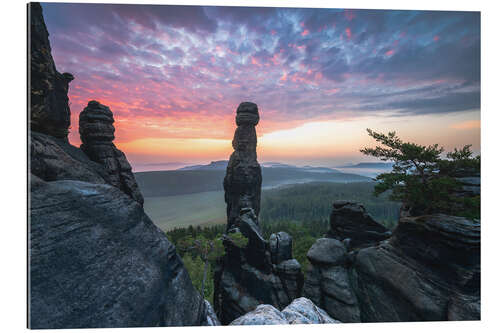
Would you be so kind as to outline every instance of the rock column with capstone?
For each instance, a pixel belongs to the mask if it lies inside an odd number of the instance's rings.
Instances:
[[[252,208],[257,217],[259,215],[260,207],[261,187],[262,181],[261,168],[257,160],[257,155],[256,151],[257,143],[257,137],[255,127],[259,121],[259,114],[257,105],[250,102],[242,102],[237,109],[236,122],[237,128],[235,132],[232,144],[234,151],[231,156],[228,164],[224,180],[225,200],[227,207],[227,230],[234,226],[236,220],[239,216],[242,208]]]
[[[113,124],[114,120],[113,114],[107,106],[95,101],[90,101],[85,109],[80,113],[79,124],[79,131],[82,143],[81,148],[90,159],[102,165],[108,171],[110,184],[120,189],[142,205],[144,200],[137,184],[130,165],[124,153],[117,148],[113,142],[115,129]]]

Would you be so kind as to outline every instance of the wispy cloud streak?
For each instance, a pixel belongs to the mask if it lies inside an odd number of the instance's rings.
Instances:
[[[198,138],[227,139],[232,135],[234,109],[243,99],[259,103],[265,121],[258,126],[261,134],[281,129],[293,128],[310,121],[353,118],[371,115],[401,116],[460,112],[480,109],[480,15],[474,12],[449,12],[217,7],[80,4],[44,3],[43,8],[58,71],[69,71],[76,76],[70,88],[73,132],[70,139],[77,143],[77,117],[89,99],[97,99],[111,107],[117,120],[117,140],[124,142],[150,138]]]

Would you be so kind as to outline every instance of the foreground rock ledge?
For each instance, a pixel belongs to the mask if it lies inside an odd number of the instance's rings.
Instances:
[[[206,325],[206,307],[199,294],[193,286],[180,258],[161,230],[154,225],[137,202],[113,186],[71,180],[46,182],[32,175],[30,238],[30,328],[79,328]]]
[[[254,310],[238,318],[229,324],[231,325],[278,325],[301,324],[337,324],[341,322],[331,318],[325,311],[315,305],[309,299],[302,297],[295,300],[282,311],[281,312],[271,305],[267,304],[261,304]]]

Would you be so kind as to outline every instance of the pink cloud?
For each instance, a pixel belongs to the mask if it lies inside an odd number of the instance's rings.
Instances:
[[[349,40],[351,39],[351,34],[352,36],[351,30],[348,26],[345,30],[346,35]]]
[[[254,57],[252,55],[251,60],[251,62],[252,64],[260,67],[261,65],[258,60]]]
[[[285,72],[283,72],[283,74],[280,79],[280,81],[282,81],[286,82],[287,80],[287,73]]]

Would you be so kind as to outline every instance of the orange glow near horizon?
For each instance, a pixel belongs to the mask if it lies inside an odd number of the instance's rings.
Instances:
[[[451,125],[451,128],[460,130],[479,129],[480,129],[480,120],[468,120],[470,121],[466,121],[454,124]]]
[[[448,151],[471,143],[474,151],[480,152],[480,131],[479,120],[473,118],[477,116],[477,112],[463,114],[431,115],[416,117],[369,117],[347,120],[309,122],[291,129],[278,130],[261,134],[260,127],[263,121],[257,126],[258,138],[257,150],[259,161],[275,161],[303,165],[332,166],[348,162],[370,160],[359,152],[360,148],[377,144],[366,134],[366,127],[381,132],[395,130],[403,140],[427,145],[439,142]],[[191,138],[157,138],[153,137],[137,139],[126,142],[118,142],[117,147],[125,152],[133,164],[143,162],[170,162],[209,163],[210,161],[228,159],[233,150],[231,144],[235,128],[235,124],[224,136],[231,135],[231,139]]]
[[[148,138],[144,139],[140,139],[125,143],[117,144],[117,147],[127,153],[132,154],[157,156],[161,157],[166,156],[177,161],[193,160],[193,158],[204,160],[210,160],[218,157],[222,158],[225,156],[229,156],[232,151],[231,140],[215,139],[189,139],[167,138]]]

